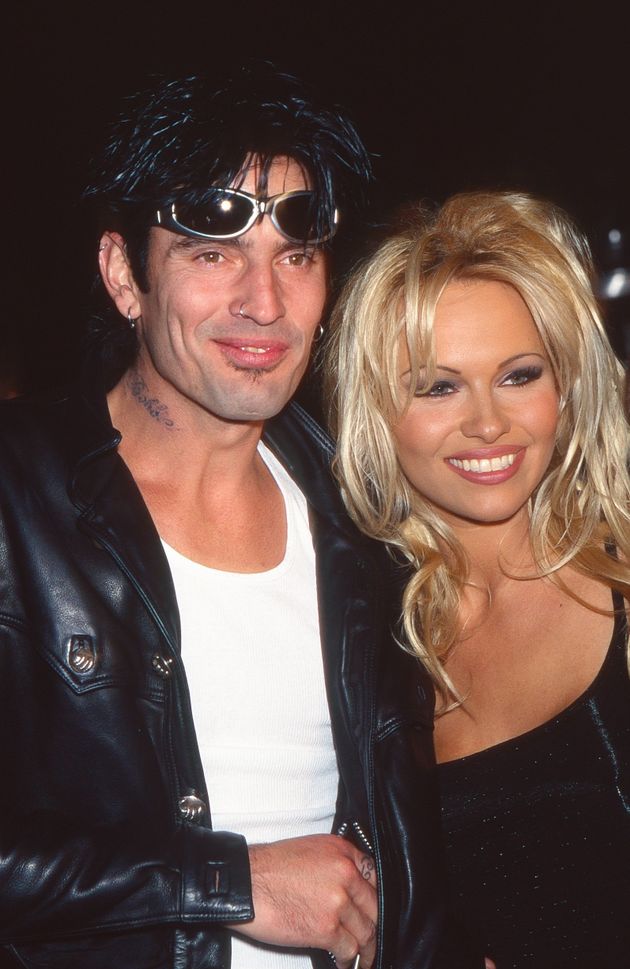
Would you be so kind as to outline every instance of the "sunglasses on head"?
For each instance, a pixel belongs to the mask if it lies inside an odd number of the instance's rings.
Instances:
[[[265,198],[255,196],[241,190],[216,188],[205,202],[199,205],[181,205],[175,202],[168,208],[157,210],[156,224],[172,231],[192,237],[217,240],[235,238],[248,231],[262,215],[268,214],[276,230],[291,242],[318,244],[330,239],[336,230],[338,218],[336,209],[332,228],[323,234],[318,233],[316,196],[313,191],[305,190],[288,192]]]

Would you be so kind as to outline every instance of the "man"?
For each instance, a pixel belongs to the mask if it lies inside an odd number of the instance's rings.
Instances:
[[[339,116],[315,110],[292,80],[271,74],[217,92],[195,78],[162,85],[132,102],[114,132],[88,194],[100,214],[100,275],[122,323],[98,356],[111,363],[113,350],[133,338],[133,356],[105,395],[108,367],[92,363],[77,390],[45,407],[25,402],[4,405],[1,421],[3,530],[0,617],[3,716],[0,920],[1,965],[71,969],[181,969],[330,966],[431,967],[443,920],[431,741],[432,697],[415,663],[392,638],[385,557],[351,527],[331,481],[327,438],[291,399],[304,372],[326,300],[328,248],[349,183],[366,174],[366,156],[352,128]]]

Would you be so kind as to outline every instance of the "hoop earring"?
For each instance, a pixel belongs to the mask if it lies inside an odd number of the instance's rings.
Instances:
[[[313,338],[313,343],[316,343],[320,341],[324,333],[323,324],[319,323],[317,329]]]
[[[135,329],[136,317],[135,319],[131,317],[131,307],[129,307],[127,314],[127,318],[128,324],[130,329],[133,330]]]

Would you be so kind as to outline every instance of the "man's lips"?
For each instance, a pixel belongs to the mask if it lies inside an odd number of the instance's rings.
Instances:
[[[518,446],[504,446],[499,448],[479,449],[463,452],[445,459],[446,463],[457,473],[468,480],[486,484],[497,484],[509,479],[517,472],[524,459],[526,448]]]
[[[215,339],[214,341],[225,356],[233,363],[242,368],[252,368],[256,369],[272,367],[279,362],[289,349],[289,344],[283,341],[244,337],[240,338],[231,337]]]

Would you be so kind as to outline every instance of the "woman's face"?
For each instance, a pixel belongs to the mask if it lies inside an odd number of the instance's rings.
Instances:
[[[558,418],[559,398],[552,370],[531,314],[519,293],[510,285],[494,281],[461,280],[448,285],[438,304],[434,325],[437,370],[434,383],[427,392],[416,396],[393,430],[400,464],[411,485],[455,528],[469,524],[505,522],[526,511],[527,500],[545,475],[554,450]],[[401,380],[406,389],[410,382],[406,347]]]

